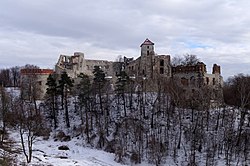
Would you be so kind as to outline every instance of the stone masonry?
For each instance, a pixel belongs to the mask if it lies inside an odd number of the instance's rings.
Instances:
[[[155,53],[154,43],[147,38],[140,46],[141,50],[141,55],[136,59],[124,57],[123,62],[115,62],[103,60],[91,60],[85,59],[84,54],[79,52],[75,52],[73,56],[64,55],[60,55],[59,59],[55,67],[55,72],[59,74],[66,71],[70,77],[75,78],[81,73],[93,76],[93,72],[94,66],[99,66],[105,73],[107,78],[113,80],[113,83],[116,79],[116,75],[122,70],[126,71],[127,74],[132,78],[136,80],[156,80],[160,78],[165,79],[173,78],[177,81],[176,83],[183,87],[187,89],[193,89],[198,88],[205,85],[209,86],[215,89],[221,89],[223,85],[223,79],[221,75],[221,71],[220,66],[214,63],[213,70],[211,74],[207,73],[206,66],[203,62],[199,62],[199,63],[195,65],[183,66],[182,65],[173,67],[171,64],[171,59],[170,55],[159,55]]]

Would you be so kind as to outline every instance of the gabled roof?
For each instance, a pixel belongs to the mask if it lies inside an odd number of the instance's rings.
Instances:
[[[141,45],[140,47],[142,47],[142,45],[154,45],[154,43],[152,42],[147,38]]]

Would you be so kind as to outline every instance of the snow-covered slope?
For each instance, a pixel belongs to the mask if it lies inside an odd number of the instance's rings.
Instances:
[[[113,155],[115,154],[108,153],[101,150],[92,149],[88,147],[84,147],[79,143],[81,142],[79,139],[75,138],[68,142],[66,142],[54,141],[53,139],[45,140],[41,139],[43,138],[38,138],[36,142],[34,144],[34,148],[32,162],[28,165],[42,165],[47,166],[51,165],[56,166],[118,166],[122,165],[114,161],[115,156]],[[9,136],[13,139],[17,141],[17,145],[21,146],[20,142],[19,141],[19,134],[16,132],[14,132]],[[21,162],[25,162],[25,157],[22,153],[18,157],[18,161],[19,161],[21,165]],[[69,150],[59,150],[58,147],[64,145],[69,146]]]

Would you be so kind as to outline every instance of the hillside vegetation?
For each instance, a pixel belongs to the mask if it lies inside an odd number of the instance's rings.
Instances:
[[[183,89],[177,85],[170,82],[159,81],[157,92],[148,92],[147,81],[137,84],[127,77],[126,73],[121,73],[115,85],[110,85],[101,69],[95,68],[93,80],[83,73],[79,77],[79,82],[75,83],[64,73],[58,80],[52,75],[48,78],[46,99],[39,102],[36,98],[37,92],[34,85],[29,93],[30,99],[22,99],[23,96],[1,87],[1,147],[5,146],[8,140],[7,133],[18,131],[18,138],[21,144],[19,151],[24,157],[27,163],[33,162],[34,150],[39,150],[36,146],[36,141],[43,139],[51,141],[68,142],[75,140],[84,147],[91,147],[115,154],[113,160],[122,164],[133,164],[148,163],[156,165],[250,165],[250,118],[249,114],[250,88],[250,76],[238,75],[227,81],[224,87],[224,103],[214,105],[210,104],[210,89],[205,87],[194,93],[183,93]],[[12,162],[2,157],[1,162]]]

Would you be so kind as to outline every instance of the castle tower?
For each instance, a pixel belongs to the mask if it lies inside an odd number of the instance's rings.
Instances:
[[[141,46],[141,56],[148,56],[154,54],[154,43],[152,42],[147,38],[141,45],[140,48]]]
[[[139,71],[138,75],[149,78],[153,77],[153,63],[155,54],[154,51],[154,43],[152,42],[148,39],[147,39],[140,45],[141,49],[141,54],[139,67]]]

